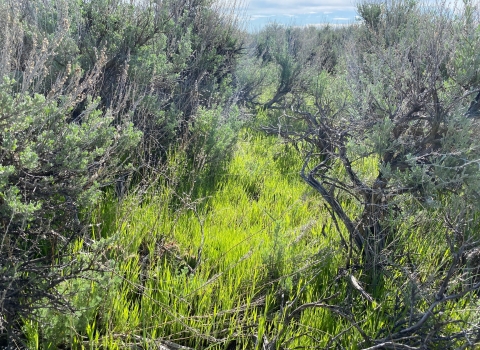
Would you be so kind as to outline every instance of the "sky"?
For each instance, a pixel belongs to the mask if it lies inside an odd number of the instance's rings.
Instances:
[[[300,26],[309,24],[318,25],[325,23],[329,23],[339,25],[352,23],[355,21],[356,11],[354,0],[245,0],[247,25],[248,31],[255,31],[272,22],[290,25]]]

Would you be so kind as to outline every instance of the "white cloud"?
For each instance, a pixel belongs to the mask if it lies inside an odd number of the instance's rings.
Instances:
[[[251,18],[253,19],[264,18],[275,17],[272,15],[252,15]]]
[[[352,0],[326,0],[322,1],[306,0],[246,0],[246,12],[252,15],[257,14],[270,14],[268,15],[289,13],[290,14],[304,14],[321,12],[325,14],[334,12],[335,11],[353,11],[355,7]]]
[[[341,25],[351,24],[355,22],[356,8],[354,4],[356,0],[245,0],[244,4],[243,13],[248,21],[247,27],[249,31],[256,31],[268,24],[274,22],[278,24],[299,26],[314,25],[321,25],[327,23]],[[228,2],[232,0],[220,0]]]

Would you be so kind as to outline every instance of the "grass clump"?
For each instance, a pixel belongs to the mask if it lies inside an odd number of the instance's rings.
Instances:
[[[92,254],[101,252],[105,271],[92,271],[91,280],[73,280],[63,286],[77,312],[65,315],[45,311],[39,316],[48,322],[26,324],[25,333],[32,348],[57,348],[63,344],[71,344],[74,348],[111,349],[130,347],[152,348],[173,343],[195,349],[325,348],[339,346],[355,349],[367,346],[371,340],[397,332],[431,304],[430,295],[420,291],[437,289],[443,267],[451,263],[449,247],[435,238],[440,229],[435,210],[429,209],[397,224],[398,234],[384,258],[386,262],[374,287],[365,283],[369,275],[359,266],[346,266],[350,259],[339,235],[348,236],[341,225],[335,224],[318,195],[302,182],[297,172],[302,163],[300,157],[276,138],[245,131],[235,146],[233,157],[215,183],[207,179],[210,196],[198,198],[191,194],[204,191],[179,192],[166,181],[161,181],[143,196],[129,195],[121,201],[107,199],[98,209],[89,244]],[[462,311],[446,303],[439,317],[475,320],[476,314],[473,300],[465,299]],[[359,279],[373,300],[369,300],[351,284],[351,277]],[[370,162],[355,165],[367,173]],[[176,172],[189,170],[174,166]],[[349,210],[358,210],[354,202]],[[408,271],[415,265],[415,274]],[[202,186],[201,180],[194,186]]]
[[[337,261],[332,254],[336,245],[326,213],[322,209],[318,197],[300,179],[296,171],[302,160],[275,138],[245,132],[236,146],[234,156],[210,197],[190,198],[188,194],[176,194],[165,182],[141,200],[131,195],[118,204],[114,201],[106,201],[99,209],[98,223],[103,229],[97,232],[97,240],[106,241],[105,258],[114,262],[107,282],[93,277],[90,286],[92,295],[108,286],[108,293],[103,293],[101,305],[88,305],[89,321],[72,323],[76,316],[69,315],[69,332],[61,333],[67,343],[88,344],[92,347],[122,348],[131,343],[147,345],[162,341],[170,341],[194,348],[259,348],[264,340],[275,336],[274,330],[282,321],[282,311],[286,304],[303,293],[306,299],[314,299],[325,293],[323,283],[335,275]],[[315,274],[316,283],[309,282]],[[116,214],[112,207],[119,205]]]

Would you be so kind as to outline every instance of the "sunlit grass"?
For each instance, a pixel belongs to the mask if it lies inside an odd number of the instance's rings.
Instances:
[[[173,195],[167,186],[139,203],[135,197],[124,199],[113,219],[111,207],[117,203],[106,201],[97,220],[103,221],[102,237],[114,237],[108,252],[116,262],[112,273],[119,281],[112,287],[117,289],[103,300],[105,308],[98,308],[100,322],[90,322],[85,326],[83,339],[78,335],[72,336],[79,342],[87,342],[96,348],[105,343],[122,347],[131,342],[148,342],[153,339],[167,339],[196,348],[216,344],[213,348],[221,348],[231,343],[240,348],[251,348],[261,344],[262,334],[271,335],[275,323],[281,320],[280,308],[307,282],[301,275],[316,269],[324,272],[320,279],[327,280],[329,274],[335,273],[333,254],[321,256],[319,252],[329,252],[335,249],[336,242],[325,225],[330,226],[317,195],[303,183],[298,175],[301,159],[278,140],[245,132],[223,177],[216,185],[217,190],[207,198],[180,198],[186,204],[182,207],[172,206]],[[312,294],[322,295],[321,287]]]
[[[415,277],[419,283],[434,283],[440,265],[449,258],[448,249],[436,236],[442,227],[430,219],[431,229],[416,225],[414,219],[398,223],[397,234],[392,243],[391,266],[385,267],[383,282],[371,292],[375,300],[372,304],[350,287],[341,272],[347,260],[336,227],[318,195],[303,182],[298,174],[302,161],[299,154],[276,138],[245,131],[239,139],[233,157],[215,183],[208,183],[209,195],[202,198],[194,198],[191,194],[205,191],[179,193],[166,181],[160,181],[146,196],[129,195],[120,202],[106,199],[98,209],[92,227],[92,240],[101,247],[108,273],[92,274],[92,281],[73,281],[65,286],[65,290],[76,290],[71,302],[82,311],[71,315],[49,314],[50,322],[42,327],[35,323],[26,324],[25,330],[32,348],[55,348],[63,342],[78,348],[122,349],[137,344],[146,348],[155,348],[160,340],[168,340],[196,349],[261,349],[265,341],[274,341],[290,348],[320,348],[340,343],[353,349],[364,341],[363,336],[348,318],[326,305],[353,306],[355,323],[370,336],[389,331],[389,320],[399,297],[408,300],[408,295],[400,296],[391,291],[405,290],[407,272],[403,266],[414,263],[418,268]],[[375,160],[369,158],[356,163],[356,167],[366,173],[376,170]],[[172,171],[178,176],[188,169],[176,165],[183,157],[172,158]],[[410,307],[427,305],[420,295],[414,305],[398,305],[406,314]],[[357,203],[343,202],[343,206],[351,213],[360,211]],[[296,314],[292,314],[295,308],[305,303],[319,303]],[[52,341],[42,345],[42,334]],[[362,278],[362,270],[357,270],[357,277]],[[445,258],[438,257],[443,250]]]

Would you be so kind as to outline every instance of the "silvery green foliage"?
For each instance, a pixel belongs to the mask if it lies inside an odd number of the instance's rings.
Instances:
[[[365,247],[365,260],[373,262],[373,276],[381,276],[382,267],[399,262],[395,255],[397,247],[409,244],[401,239],[402,230],[412,230],[412,221],[418,228],[416,232],[427,235],[434,229],[438,234],[438,242],[444,242],[449,255],[440,257],[446,266],[450,266],[448,273],[441,272],[429,278],[440,280],[439,286],[415,285],[433,310],[435,303],[458,293],[458,300],[479,287],[477,276],[466,275],[468,256],[478,252],[478,217],[480,181],[479,164],[480,156],[479,121],[469,116],[467,112],[480,87],[474,73],[477,52],[466,50],[478,24],[468,20],[468,12],[454,17],[447,7],[412,1],[384,1],[375,25],[365,25],[351,44],[347,57],[347,79],[351,96],[348,112],[348,121],[342,128],[346,134],[349,157],[339,153],[333,157],[341,160],[348,174],[348,163],[357,157],[375,159],[378,168],[373,177],[356,171],[350,174],[348,184],[362,199],[364,209],[361,216],[353,219],[368,228],[352,234],[362,235],[368,244],[369,237],[376,239]],[[446,339],[455,337],[454,333],[427,316],[422,321],[391,335],[392,339],[409,336],[400,342],[410,345],[432,347],[442,344],[443,340],[413,340],[417,336],[430,332],[436,334],[445,330]],[[413,314],[424,315],[426,309],[421,304],[405,300]],[[466,339],[472,339],[473,327],[463,333]],[[451,324],[455,319],[444,318],[443,324]],[[462,307],[454,304],[446,309],[451,310]],[[398,285],[396,290],[403,290],[403,285]],[[403,249],[400,254],[410,254]],[[396,322],[403,322],[400,315]],[[378,236],[383,240],[378,244]]]
[[[476,319],[465,331],[448,327],[455,323],[455,317],[439,313],[435,308],[449,300],[466,300],[469,294],[480,288],[477,275],[468,275],[469,263],[479,251],[480,159],[479,121],[476,110],[480,88],[478,77],[478,2],[466,1],[454,11],[443,2],[386,0],[362,2],[359,6],[362,21],[344,42],[345,52],[335,68],[336,74],[326,73],[319,65],[317,74],[309,67],[301,69],[316,78],[281,97],[272,107],[281,111],[272,113],[277,119],[263,129],[296,144],[299,151],[306,155],[301,174],[304,180],[321,195],[335,220],[344,224],[338,227],[341,244],[345,248],[347,268],[361,266],[365,275],[363,282],[371,292],[383,287],[385,295],[410,295],[405,286],[412,284],[411,275],[424,273],[416,267],[424,263],[407,249],[411,232],[424,237],[438,232],[433,243],[443,247],[438,258],[446,269],[429,275],[430,284],[414,283],[415,291],[423,296],[413,302],[406,297],[400,301],[410,309],[410,320],[397,315],[395,321],[400,330],[396,333],[384,328],[386,336],[371,342],[375,344],[394,341],[410,346],[430,348],[451,344],[460,336],[468,343],[475,338]],[[443,309],[452,312],[462,306],[454,302]],[[390,278],[391,274],[403,277],[397,281]]]
[[[39,211],[50,211],[57,205],[61,206],[70,201],[72,206],[83,207],[93,204],[98,200],[100,187],[110,175],[108,173],[112,160],[106,158],[115,153],[119,154],[133,146],[138,142],[140,134],[134,130],[131,123],[113,125],[113,117],[108,111],[104,113],[97,109],[98,99],[89,99],[82,115],[74,122],[69,122],[71,108],[55,100],[46,98],[42,95],[17,92],[13,88],[14,82],[6,78],[0,86],[1,140],[0,156],[2,167],[0,190],[4,198],[1,207],[2,216],[9,219],[8,233],[17,229],[24,230],[29,222],[34,220]],[[50,223],[62,220],[56,218],[61,212],[51,213]]]
[[[319,29],[314,27],[299,28],[289,27],[283,27],[274,23],[269,25],[256,34],[250,36],[249,50],[240,61],[239,68],[236,73],[241,101],[252,107],[269,108],[278,109],[280,105],[293,103],[297,101],[291,101],[292,95],[298,96],[299,93],[313,86],[311,83],[322,70],[333,72],[338,61],[343,36],[349,32],[351,28],[332,29],[328,26]]]
[[[169,148],[174,146],[179,139],[188,137],[192,126],[202,107],[208,108],[226,104],[232,93],[230,85],[232,72],[242,44],[235,25],[237,19],[227,16],[229,10],[209,0],[191,1],[174,0],[160,1],[141,0],[131,4],[119,1],[95,0],[69,4],[72,20],[68,44],[63,46],[57,61],[65,65],[70,61],[76,61],[84,70],[94,66],[95,50],[104,50],[107,60],[103,77],[104,81],[99,90],[102,105],[114,109],[131,110],[133,123],[145,133],[142,142],[144,150],[138,154],[143,162],[153,165],[162,160]],[[130,94],[127,99],[121,100],[116,97],[127,90]],[[126,85],[123,79],[125,71],[128,76]]]
[[[209,153],[199,163],[214,162],[225,156],[233,138],[237,112],[233,106],[230,75],[241,46],[233,16],[212,1],[116,1],[104,0],[82,1],[0,1],[0,76],[0,157],[0,266],[2,278],[0,284],[0,328],[18,329],[16,323],[23,317],[29,319],[35,306],[53,307],[65,310],[68,306],[56,287],[65,280],[81,276],[84,271],[94,268],[97,256],[91,253],[92,260],[76,259],[71,253],[71,243],[85,236],[88,211],[100,198],[102,187],[111,186],[131,170],[159,164],[168,151],[189,139],[192,152]],[[219,129],[227,132],[220,136],[222,143],[216,144]]]
[[[109,111],[97,110],[98,99],[87,98],[85,108],[80,117],[75,121],[70,120],[71,106],[63,101],[69,101],[66,95],[49,98],[42,95],[15,91],[15,81],[5,78],[0,87],[0,156],[1,162],[0,173],[0,264],[2,271],[1,289],[3,293],[0,298],[1,314],[5,326],[12,326],[19,316],[28,316],[33,304],[41,300],[46,305],[66,306],[61,297],[55,297],[54,289],[62,280],[72,278],[91,265],[93,261],[72,263],[67,257],[70,243],[85,234],[83,217],[89,217],[81,211],[95,204],[101,196],[101,187],[112,180],[116,172],[124,170],[127,164],[120,156],[136,145],[142,135],[128,122],[113,124],[114,118]]]
[[[378,155],[380,168],[388,170],[388,175],[383,173],[379,175],[398,191],[407,191],[420,201],[425,194],[443,196],[447,193],[456,193],[460,191],[473,201],[476,197],[464,191],[480,180],[472,170],[480,156],[478,140],[475,136],[478,122],[466,116],[468,106],[477,94],[478,82],[473,79],[476,74],[464,74],[475,69],[476,52],[466,54],[465,49],[475,32],[468,13],[454,20],[448,10],[440,7],[431,8],[416,2],[385,2],[378,24],[373,28],[366,26],[365,31],[370,35],[362,35],[363,45],[350,53],[348,75],[353,101],[364,101],[356,107],[352,104],[352,110],[359,119],[353,119],[352,130],[358,124],[367,126],[364,133],[351,135],[360,143],[370,144],[369,153]]]

